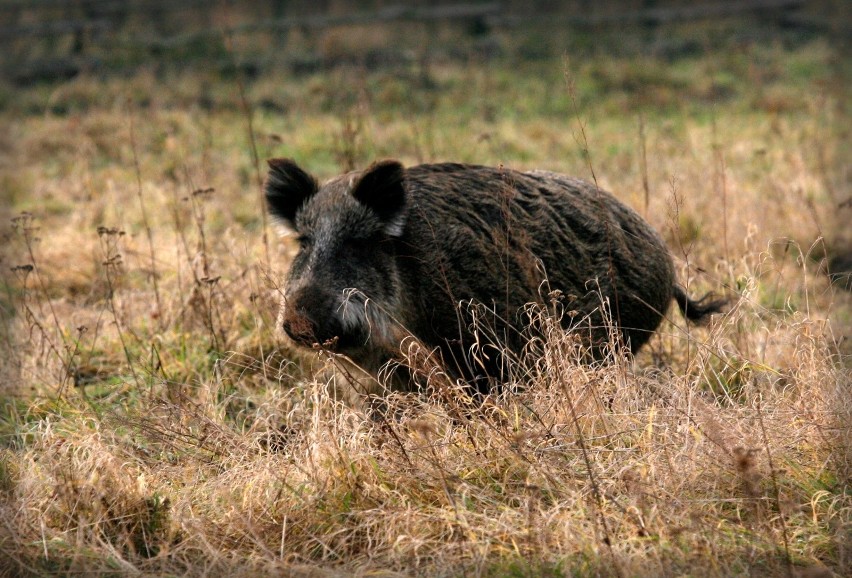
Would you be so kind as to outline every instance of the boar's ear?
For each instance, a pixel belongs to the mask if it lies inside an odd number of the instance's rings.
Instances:
[[[406,203],[405,172],[402,164],[394,160],[384,160],[375,163],[365,170],[361,176],[352,187],[351,193],[356,200],[376,213],[384,224],[384,230],[388,235],[397,237],[401,235],[405,224],[405,207]]]
[[[267,204],[272,215],[282,220],[285,225],[295,229],[295,216],[304,203],[317,191],[318,187],[316,180],[304,171],[291,159],[275,158],[267,161],[270,168],[264,189]]]

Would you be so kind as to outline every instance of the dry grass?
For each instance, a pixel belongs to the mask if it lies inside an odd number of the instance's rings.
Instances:
[[[18,106],[46,102],[44,115],[7,113],[3,192],[15,218],[5,241],[0,432],[0,553],[6,574],[284,575],[661,576],[832,576],[852,572],[852,402],[850,370],[841,353],[850,318],[850,295],[834,290],[818,271],[824,245],[843,235],[833,224],[849,187],[843,164],[843,97],[822,71],[833,51],[816,42],[793,50],[757,51],[775,77],[739,88],[752,69],[733,66],[735,97],[705,106],[715,90],[704,73],[722,65],[711,55],[694,62],[695,72],[660,66],[639,110],[628,88],[640,62],[569,64],[596,176],[665,233],[692,293],[725,286],[737,301],[730,311],[707,328],[686,327],[674,314],[638,359],[595,366],[581,365],[575,341],[555,327],[555,312],[536,311],[550,331],[520,372],[517,385],[472,408],[447,380],[418,359],[411,362],[430,375],[427,393],[388,395],[383,414],[335,399],[343,374],[325,371],[336,361],[293,351],[276,335],[277,281],[294,249],[264,227],[246,117],[236,84],[206,85],[202,77],[97,82],[83,78],[43,94],[22,93]],[[288,113],[255,111],[253,136],[260,156],[295,156],[326,176],[344,165],[392,155],[406,162],[451,159],[553,169],[588,177],[589,159],[579,152],[576,123],[558,59],[545,72],[444,66],[431,70],[439,91],[417,93],[404,79],[348,72],[261,81],[246,88],[248,103],[282,98]],[[673,91],[685,90],[697,104],[672,107]],[[191,97],[208,90],[214,108],[197,107]],[[815,70],[799,77],[784,66]]]

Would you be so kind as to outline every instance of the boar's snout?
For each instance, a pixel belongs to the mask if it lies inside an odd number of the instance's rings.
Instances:
[[[298,290],[286,298],[282,323],[282,327],[289,337],[301,345],[310,347],[317,343],[331,349],[344,349],[353,345],[358,336],[350,335],[351,331],[347,332],[339,315],[340,299],[330,292],[313,287],[306,287]]]
[[[310,346],[316,343],[322,343],[330,341],[339,336],[340,330],[339,324],[330,323],[328,319],[333,308],[330,297],[323,292],[314,288],[307,288],[296,291],[285,300],[285,310],[282,323],[283,329],[289,337],[301,345]]]

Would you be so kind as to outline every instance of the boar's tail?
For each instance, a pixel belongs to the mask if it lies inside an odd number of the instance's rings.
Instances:
[[[713,293],[709,293],[700,299],[696,300],[690,299],[682,287],[674,285],[674,297],[681,311],[688,320],[698,322],[703,320],[708,316],[722,311],[728,303],[728,299],[722,298],[715,299]]]

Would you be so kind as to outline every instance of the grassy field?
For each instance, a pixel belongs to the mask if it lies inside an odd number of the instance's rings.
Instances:
[[[0,576],[67,574],[369,576],[839,576],[852,574],[852,374],[848,357],[852,295],[828,284],[823,261],[850,241],[848,60],[826,39],[790,43],[762,42],[674,57],[600,54],[462,62],[449,60],[382,70],[342,67],[302,75],[268,74],[250,81],[216,73],[141,70],[128,78],[81,76],[68,82],[0,91],[3,229],[0,359]],[[259,201],[265,157],[290,156],[323,178],[388,156],[412,163],[445,160],[559,171],[596,181],[642,213],[668,240],[682,282],[694,296],[712,289],[732,296],[731,309],[706,327],[690,327],[674,312],[639,357],[602,366],[581,365],[572,339],[555,328],[548,332],[543,354],[514,387],[473,408],[436,374],[433,394],[388,395],[388,414],[369,417],[356,396],[336,397],[346,377],[332,357],[295,351],[275,330],[280,282],[296,243],[278,238]]]

